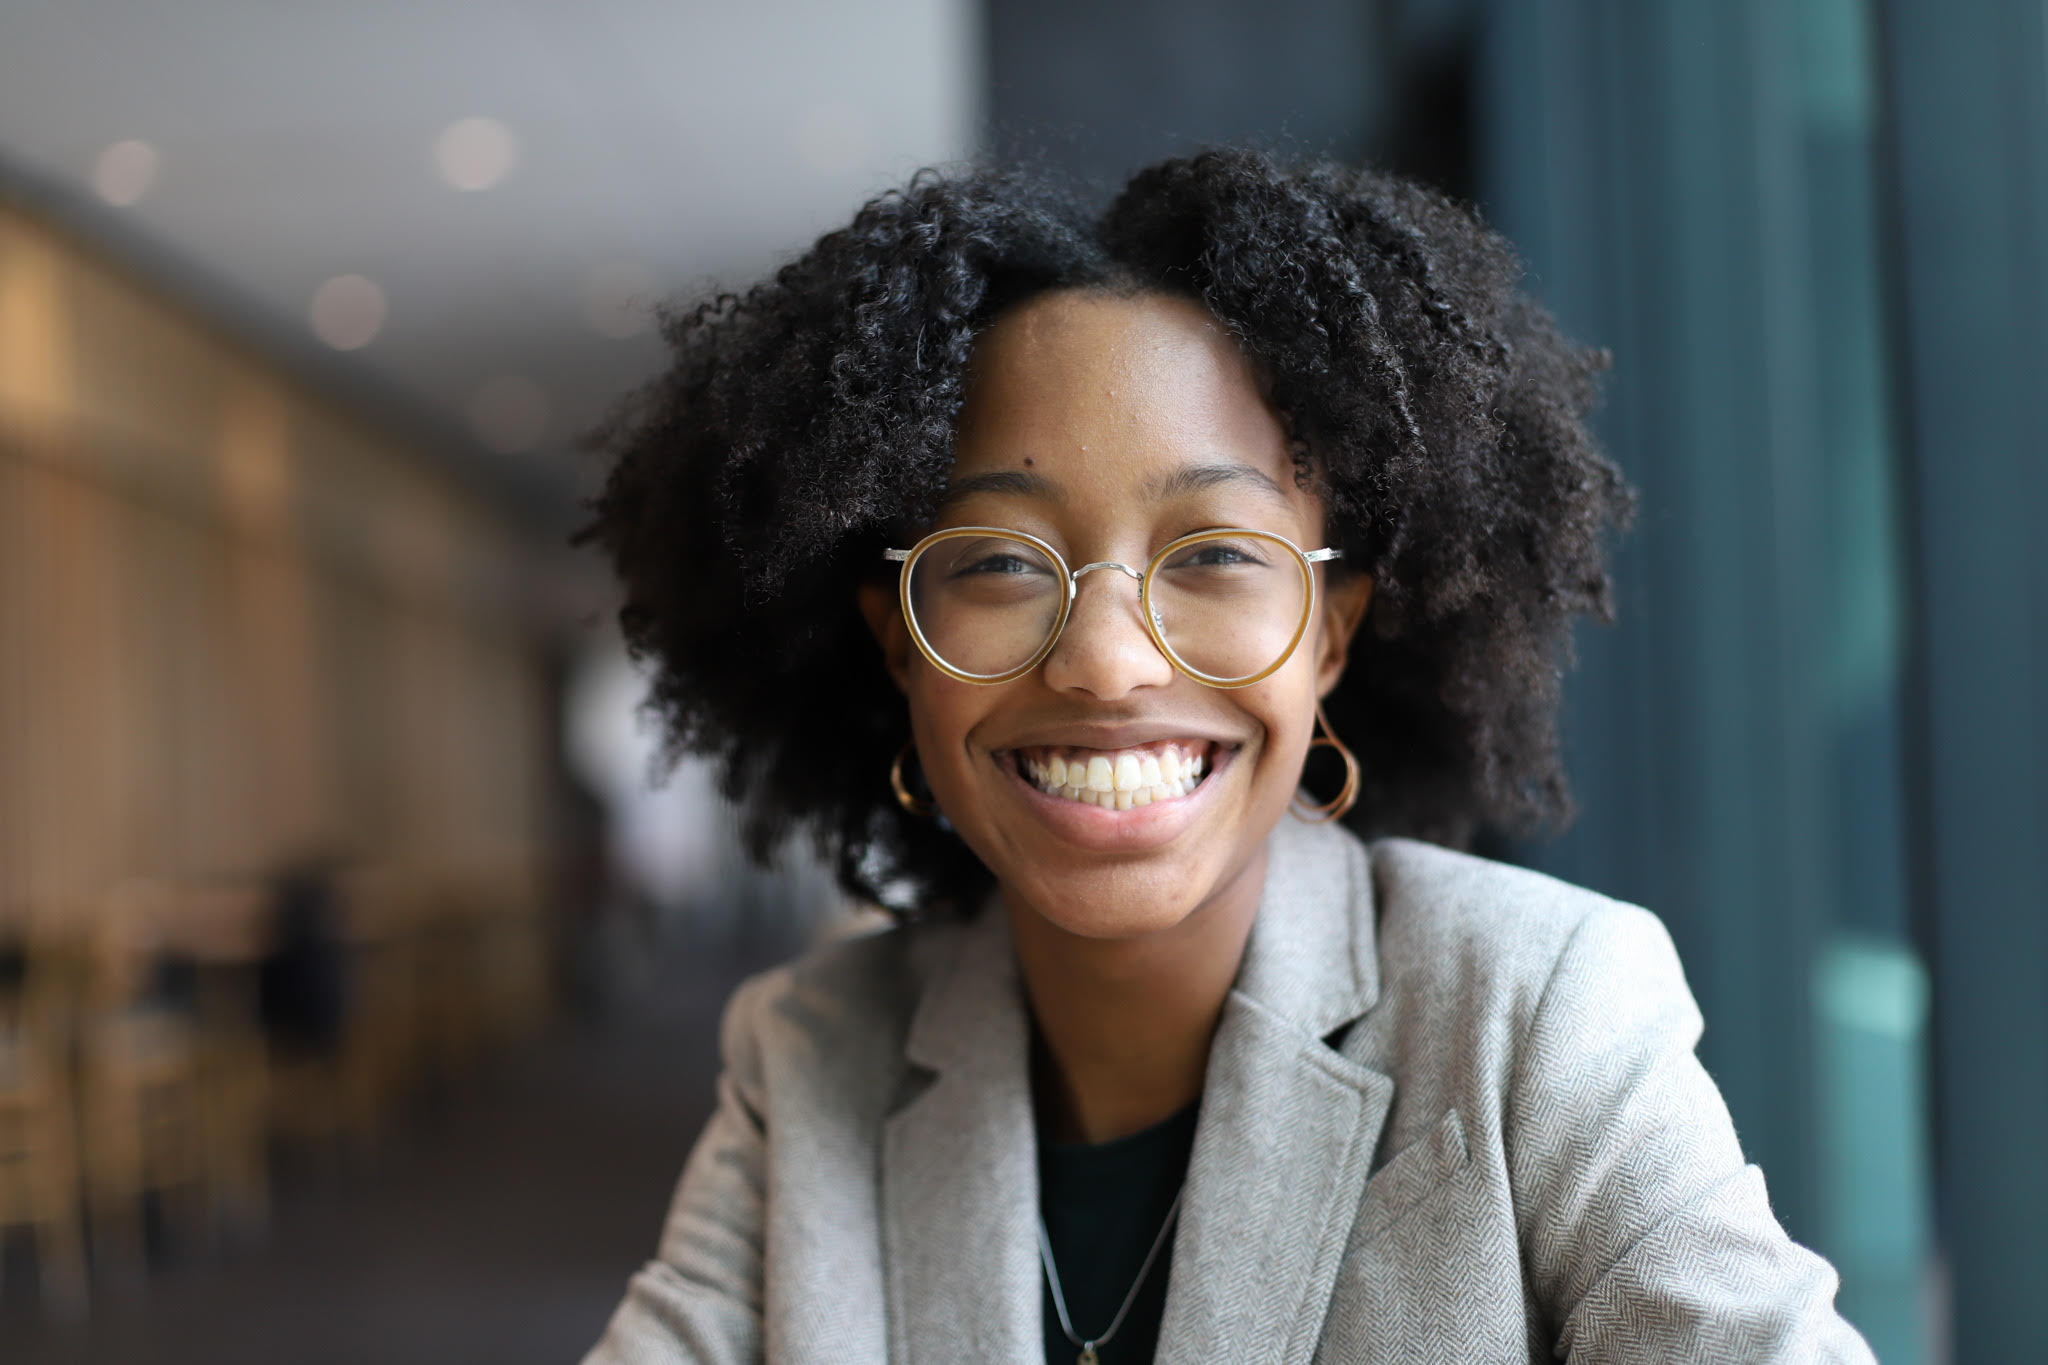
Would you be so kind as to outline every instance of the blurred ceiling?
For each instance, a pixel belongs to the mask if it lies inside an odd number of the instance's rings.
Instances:
[[[660,360],[643,313],[648,300],[748,280],[846,217],[863,198],[924,166],[974,151],[983,81],[977,5],[968,0],[751,0],[746,5],[646,0],[311,3],[307,0],[0,0],[0,162],[65,199],[85,227],[158,248],[152,259],[190,266],[180,284],[210,307],[324,358],[340,379],[366,371],[379,390],[421,402],[443,431],[467,433],[475,465],[528,475],[565,466],[576,437]]]

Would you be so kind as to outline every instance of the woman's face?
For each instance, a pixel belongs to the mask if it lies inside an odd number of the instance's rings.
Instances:
[[[1261,682],[1235,690],[1206,687],[1174,669],[1144,627],[1137,582],[1111,569],[1083,574],[1065,631],[1041,665],[1007,684],[964,684],[935,669],[914,647],[892,591],[870,586],[862,602],[908,704],[922,770],[946,818],[1000,881],[1008,897],[1074,935],[1124,939],[1171,927],[1232,888],[1256,896],[1263,842],[1296,790],[1319,696],[1334,684],[1371,586],[1361,574],[1331,576],[1317,567],[1318,610],[1287,664]],[[978,342],[948,496],[934,527],[985,526],[1024,531],[1053,545],[1072,567],[1112,560],[1141,570],[1166,542],[1199,529],[1237,527],[1276,532],[1306,550],[1324,545],[1321,503],[1298,486],[1287,438],[1237,345],[1200,305],[1174,297],[1069,291],[1042,296],[1001,317]],[[1080,774],[1137,772],[1151,799],[1144,804],[1098,803]],[[1071,775],[1065,790],[1049,790],[1056,757]],[[1180,795],[1191,767],[1200,779]]]

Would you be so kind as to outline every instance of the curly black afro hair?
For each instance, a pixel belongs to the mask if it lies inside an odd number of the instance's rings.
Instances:
[[[1060,288],[1165,291],[1203,303],[1270,377],[1273,404],[1296,437],[1301,473],[1326,501],[1330,540],[1376,581],[1367,619],[1327,714],[1361,759],[1365,782],[1349,821],[1364,833],[1404,833],[1460,846],[1480,830],[1559,826],[1571,815],[1556,726],[1573,615],[1610,616],[1606,538],[1628,518],[1632,495],[1584,426],[1606,356],[1572,345],[1518,288],[1521,267],[1507,243],[1446,197],[1393,176],[1329,164],[1286,166],[1256,152],[1227,149],[1166,162],[1137,174],[1099,218],[1038,178],[1003,173],[919,174],[758,286],[663,317],[674,364],[615,417],[600,440],[617,458],[584,536],[608,550],[626,589],[621,621],[631,651],[654,668],[652,697],[674,751],[715,756],[757,857],[808,827],[852,894],[913,914],[974,903],[989,874],[948,830],[899,810],[885,778],[909,721],[855,600],[855,584],[877,573],[884,545],[909,543],[944,491],[974,340],[1007,307]]]

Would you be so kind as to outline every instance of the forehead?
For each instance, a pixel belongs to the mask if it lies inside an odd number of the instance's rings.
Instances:
[[[1067,291],[1039,297],[1001,317],[977,342],[956,448],[953,484],[958,497],[990,490],[1112,506],[1198,487],[1291,504],[1299,495],[1286,431],[1263,397],[1257,372],[1221,324],[1193,301],[1162,295]]]

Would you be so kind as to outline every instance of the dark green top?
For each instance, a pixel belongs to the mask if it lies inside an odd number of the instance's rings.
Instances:
[[[1108,1329],[1143,1264],[1185,1178],[1199,1110],[1197,1103],[1151,1128],[1103,1144],[1039,1144],[1040,1207],[1075,1334],[1085,1340]],[[1097,1348],[1100,1365],[1145,1365],[1153,1359],[1165,1303],[1172,1249],[1170,1233],[1122,1324],[1108,1343]],[[1063,1334],[1049,1284],[1041,1294],[1047,1365],[1074,1365],[1080,1351]]]

